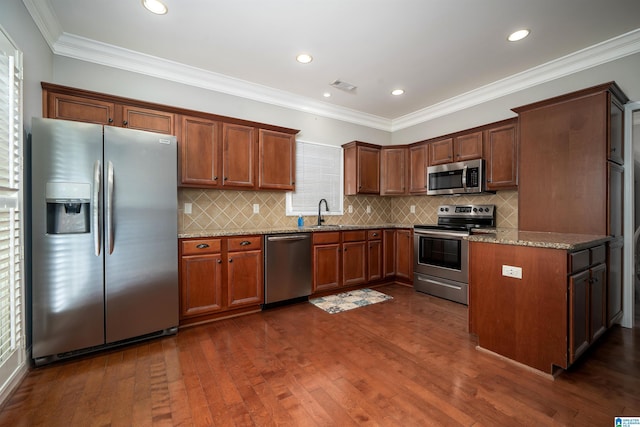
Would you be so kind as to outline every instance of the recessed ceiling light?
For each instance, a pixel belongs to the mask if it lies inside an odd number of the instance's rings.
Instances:
[[[392,95],[397,96],[404,94],[404,90],[402,89],[396,89],[391,92]]]
[[[297,61],[301,63],[306,64],[312,62],[313,59],[311,55],[304,53],[303,54],[299,54],[296,58]]]
[[[522,29],[514,32],[508,36],[508,40],[513,42],[521,40],[528,36],[530,34],[530,30],[526,29]]]
[[[322,95],[326,98],[327,98],[331,97],[331,93],[327,92],[326,92]]]
[[[168,9],[166,5],[164,4],[159,0],[142,0],[142,3],[145,8],[151,12],[155,14],[162,15],[167,13]]]

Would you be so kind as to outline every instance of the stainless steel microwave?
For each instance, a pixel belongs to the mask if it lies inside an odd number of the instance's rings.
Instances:
[[[485,188],[485,171],[483,159],[476,159],[467,161],[431,166],[427,167],[427,195],[467,194],[480,193],[484,192]]]

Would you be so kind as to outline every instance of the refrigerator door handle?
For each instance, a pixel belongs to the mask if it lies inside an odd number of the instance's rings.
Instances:
[[[100,200],[101,178],[101,162],[97,159],[94,164],[94,187],[92,205],[92,217],[94,237],[95,256],[100,256],[102,243],[102,230],[100,224]]]
[[[113,253],[114,243],[113,215],[113,203],[114,181],[114,176],[113,165],[111,161],[108,162],[107,181],[106,210],[106,233],[108,252],[109,255]]]

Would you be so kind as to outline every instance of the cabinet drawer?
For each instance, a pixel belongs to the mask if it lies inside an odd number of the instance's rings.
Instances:
[[[313,232],[313,244],[333,244],[340,243],[340,232]]]
[[[194,240],[185,240],[181,241],[181,245],[182,255],[195,255],[213,253],[219,253],[221,250],[221,239],[198,239]]]
[[[591,255],[591,264],[593,265],[602,263],[606,262],[606,250],[605,245],[601,245],[590,249]]]
[[[382,238],[382,234],[381,230],[377,229],[373,230],[368,230],[367,235],[368,240],[379,240]]]
[[[362,241],[366,240],[366,230],[355,230],[351,231],[343,231],[343,242]]]
[[[569,272],[574,273],[583,270],[589,267],[590,263],[590,253],[589,249],[579,251],[575,252],[569,254]]]
[[[238,251],[257,250],[262,248],[262,236],[240,236],[236,237],[228,238],[228,251]]]

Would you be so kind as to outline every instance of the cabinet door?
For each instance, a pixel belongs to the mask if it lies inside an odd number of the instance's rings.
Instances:
[[[413,263],[413,249],[412,234],[411,230],[400,229],[396,231],[396,248],[395,255],[396,277],[409,281],[412,279]]]
[[[340,243],[335,244],[313,245],[313,291],[316,292],[328,289],[336,288],[340,286],[340,260],[341,256]]]
[[[222,141],[223,147],[222,162],[223,186],[236,187],[251,188],[255,187],[254,173],[255,143],[255,129],[251,127],[226,123],[222,124]]]
[[[368,245],[367,252],[367,281],[373,281],[382,279],[383,271],[383,262],[382,258],[383,250],[382,240],[371,240],[366,244]]]
[[[507,125],[487,130],[484,148],[484,154],[486,171],[487,190],[517,189],[517,123]]]
[[[426,171],[428,163],[428,146],[426,143],[414,146],[410,146],[408,150],[409,160],[409,192],[412,194],[422,194],[427,192]]]
[[[608,235],[615,237],[619,237],[623,235],[623,230],[624,214],[623,210],[624,190],[624,168],[612,162],[607,162],[609,190],[608,211]]]
[[[258,161],[259,167],[259,189],[267,189],[295,191],[295,136],[279,132],[263,130],[259,130],[259,157]]]
[[[617,238],[610,242],[608,246],[608,263],[607,300],[607,326],[611,326],[619,320],[622,313],[622,296],[623,282],[622,278],[623,266],[623,238]]]
[[[483,132],[478,132],[462,135],[455,137],[454,142],[454,157],[456,162],[460,161],[476,159],[482,158],[483,150]]]
[[[113,125],[115,120],[115,103],[70,95],[50,93],[47,99],[48,107],[47,114],[49,118],[77,121],[107,125]]]
[[[391,229],[385,229],[383,232],[383,274],[384,278],[392,277],[396,275],[395,261],[396,255],[395,256],[396,239],[395,230]]]
[[[624,165],[624,128],[623,124],[624,110],[622,106],[615,100],[611,98],[610,105],[610,131],[608,147],[608,159],[621,165]]]
[[[191,184],[201,186],[214,187],[218,186],[219,150],[219,123],[210,120],[188,117],[182,117],[181,126],[180,154],[181,184]]]
[[[589,298],[590,296],[590,342],[593,343],[598,337],[604,333],[607,327],[606,314],[607,310],[606,297],[606,264],[600,264],[591,268],[590,287]]]
[[[116,125],[128,128],[153,132],[175,135],[175,114],[167,112],[123,105],[122,108],[122,123]]]
[[[589,345],[590,333],[590,320],[589,316],[590,306],[589,300],[590,274],[588,270],[582,272],[569,277],[569,362],[572,363],[586,350]]]
[[[222,259],[220,254],[207,254],[209,255],[185,256],[182,257],[180,274],[181,278],[181,292],[180,309],[181,317],[186,317],[217,312],[222,309]]]
[[[263,294],[264,290],[263,283],[263,252],[260,250],[252,250],[254,251],[228,252],[227,275],[228,303],[228,307],[232,308],[240,306],[260,304],[264,302]]]
[[[358,164],[358,193],[365,194],[380,194],[380,150],[381,149],[363,146],[357,146]]]
[[[343,266],[343,286],[359,285],[366,282],[366,242],[349,242],[343,243],[343,252],[342,256]]]
[[[408,149],[406,147],[396,148],[391,148],[383,147],[381,150],[381,180],[380,195],[401,195],[406,194],[407,186],[406,187],[407,175],[407,153]]]
[[[450,163],[453,161],[453,138],[448,138],[442,140],[429,143],[429,165],[434,165]]]

